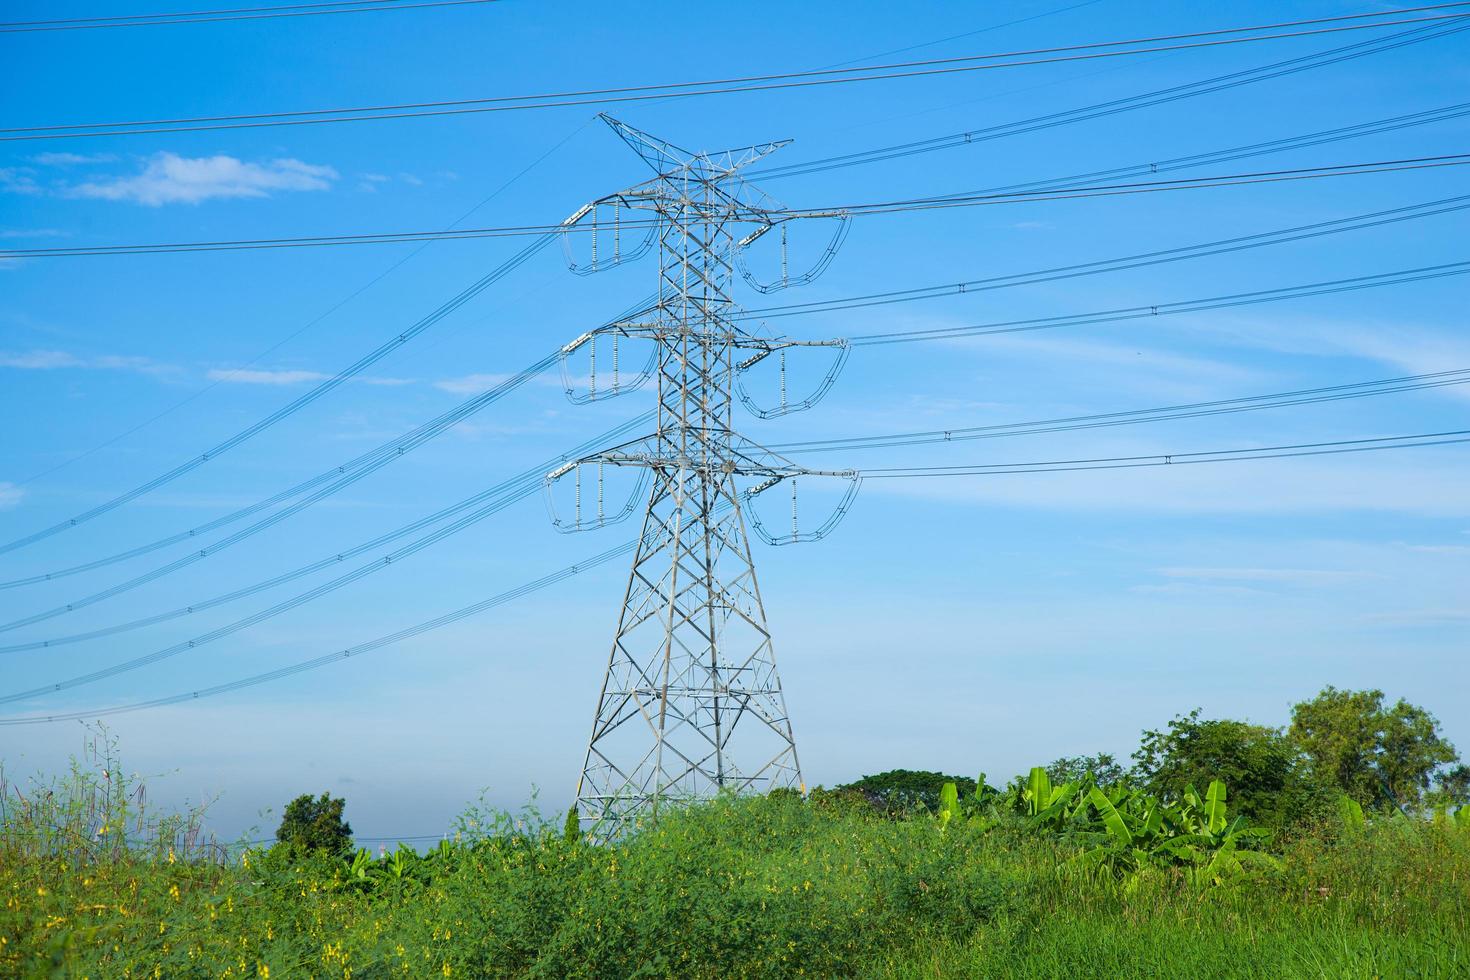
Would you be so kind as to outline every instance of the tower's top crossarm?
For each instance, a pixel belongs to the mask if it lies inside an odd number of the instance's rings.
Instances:
[[[687,174],[699,180],[715,180],[728,176],[790,143],[788,139],[717,151],[693,152],[639,130],[603,112],[600,116],[661,178]]]

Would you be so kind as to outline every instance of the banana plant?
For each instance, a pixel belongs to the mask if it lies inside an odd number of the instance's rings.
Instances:
[[[954,781],[950,781],[943,784],[941,789],[937,816],[941,832],[945,830],[952,819],[959,816],[960,809],[957,785]]]

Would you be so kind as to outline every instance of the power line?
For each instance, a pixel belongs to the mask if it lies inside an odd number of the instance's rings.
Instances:
[[[1057,431],[1323,402],[1466,383],[1465,372],[1455,371],[1213,402],[1032,422],[893,435],[785,443],[772,446],[773,450],[825,451],[836,448],[877,448],[867,444],[906,445],[987,437]],[[1469,261],[1159,305],[1035,320],[875,335],[853,339],[854,347],[877,343],[920,342],[968,335],[1073,326],[1256,304],[1470,273]],[[28,651],[108,636],[199,612],[264,591],[361,554],[515,488],[523,481],[540,479],[541,474],[595,444],[600,446],[650,419],[646,412],[551,461],[431,515],[332,556],[244,588],[163,613],[82,633],[0,647],[0,653]],[[33,584],[93,569],[138,555],[141,548],[105,559],[55,572],[0,584],[3,588]],[[151,550],[193,535],[192,531],[143,546]],[[140,585],[177,569],[171,564],[136,583]],[[225,520],[220,518],[208,527],[217,527]]]
[[[1470,154],[1448,154],[1438,156],[1342,165],[1255,172],[1113,185],[1092,185],[1080,188],[1059,187],[1041,190],[945,195],[896,201],[856,203],[816,208],[790,209],[774,213],[778,216],[803,217],[825,216],[834,212],[857,216],[1012,203],[1025,203],[1245,185],[1457,166],[1470,162]]]
[[[27,725],[96,718],[188,702],[255,686],[313,670],[417,636],[553,585],[633,551],[637,541],[630,541],[485,600],[364,643],[298,663],[205,688],[127,704],[80,711],[16,717],[0,717],[0,726]],[[986,464],[942,470],[938,468],[907,468],[867,469],[859,471],[864,479],[916,478],[943,475],[997,475],[1005,473],[1051,472],[1236,461],[1414,448],[1470,442],[1470,429],[1443,432],[1245,449],[1038,463]]]
[[[1276,153],[1456,119],[1470,114],[1470,101],[1362,123],[1246,145],[1098,171],[988,188],[971,193],[980,194],[1043,189],[1138,175],[1155,174],[1204,165]]]
[[[769,180],[820,173],[852,166],[865,165],[1015,136],[1214,93],[1377,54],[1470,30],[1470,24],[1453,23],[1417,28],[1308,55],[1108,101],[941,136],[752,171],[752,177]]]
[[[1108,259],[1055,267],[1044,270],[927,286],[885,291],[835,299],[748,309],[731,317],[736,320],[750,321],[874,306],[1034,284],[1145,267],[1304,240],[1463,210],[1470,207],[1470,194],[1254,234]]]
[[[769,449],[784,452],[825,452],[839,450],[866,450],[1073,431],[1185,419],[1339,401],[1470,384],[1470,367],[1433,373],[1170,406],[1029,421],[903,433],[824,439],[772,444]]]
[[[1118,322],[1252,305],[1437,279],[1470,273],[1470,260],[1382,273],[1368,274],[1305,284],[1166,303],[1138,305],[1110,310],[948,327],[877,333],[852,336],[848,341],[855,347],[917,342]]]
[[[1383,14],[1362,14],[1181,34],[855,68],[822,69],[751,76],[502,97],[325,109],[8,128],[0,129],[0,142],[286,126],[581,106],[766,91],[1029,66],[1300,37],[1470,17],[1464,2],[1396,11],[1392,14],[1453,10],[1416,17],[1382,21]],[[1374,17],[1374,23],[1341,23]],[[1287,31],[1279,29],[1299,26],[1305,29]],[[1324,28],[1304,25],[1332,24]]]
[[[105,29],[128,27],[228,22],[351,13],[459,6],[491,3],[499,0],[416,0],[410,3],[399,0],[331,0],[327,2],[260,7],[56,20],[0,23],[0,33],[48,32]]]
[[[86,523],[152,491],[192,471],[245,442],[325,395],[379,361],[446,317],[523,264],[552,241],[552,235],[534,241],[431,313],[339,372],[287,404],[200,454],[164,473],[67,520],[0,545],[0,554],[11,552]]]
[[[861,471],[863,479],[923,478],[941,476],[996,475],[1132,468],[1137,467],[1300,457],[1456,444],[1470,442],[1470,430],[1453,430],[1442,432],[1227,450],[1196,451],[1138,456],[1017,463],[982,464],[964,464],[952,466],[867,468]]]
[[[190,404],[222,384],[223,380],[216,380],[112,437],[24,479],[15,482],[15,486],[24,486],[87,458]],[[253,365],[314,327],[383,280],[427,249],[432,242],[424,242],[323,312],[244,362],[245,367]],[[578,126],[449,224],[451,229],[485,206],[563,147],[589,124],[590,120]]]
[[[419,552],[538,492],[540,488],[537,484],[522,484],[452,522],[319,585],[224,625],[149,653],[43,686],[0,696],[0,704],[13,702],[60,692],[130,672],[197,649],[290,611],[355,582]]]
[[[735,320],[772,318],[910,301],[1018,286],[1137,268],[1352,231],[1470,208],[1470,194],[1461,196],[1235,238],[1029,272],[822,301],[754,309],[730,315]],[[72,520],[0,548],[0,553],[46,537],[127,502],[187,470],[182,467]],[[1139,314],[1122,311],[1105,315],[1105,319],[1129,319]],[[201,464],[209,457],[208,453],[183,465],[190,470]],[[883,342],[888,335],[866,335],[859,342]],[[1049,318],[1049,323],[1066,318]],[[45,580],[33,576],[29,581]]]
[[[772,211],[775,220],[829,216],[833,211],[856,216],[1013,203],[1022,203],[1234,186],[1457,166],[1470,162],[1470,153],[1389,160],[1110,185],[1053,186],[1059,182],[1046,180],[1044,188],[970,192],[893,201],[861,202]],[[555,224],[283,238],[0,250],[0,259],[80,257],[224,251],[371,244],[392,244],[446,240],[538,236],[560,233],[596,234],[598,229],[591,225],[562,226]],[[647,230],[655,226],[651,219],[630,219],[619,223],[623,231]],[[1469,102],[1453,115],[1439,115],[1423,121],[1438,121],[1470,113]]]
[[[432,419],[358,457],[336,465],[293,486],[200,525],[97,559],[68,567],[0,583],[0,589],[38,584],[105,567],[188,541],[312,491],[311,495],[235,534],[121,585],[67,605],[77,609],[156,579],[209,556],[289,517],[394,461],[520,387],[558,361],[560,351],[553,351],[502,381]],[[64,606],[47,612],[42,619],[74,610]],[[0,625],[1,632],[26,622]],[[626,316],[642,308],[635,305]]]
[[[252,596],[344,562],[490,501],[495,501],[497,511],[523,498],[518,491],[540,486],[546,472],[572,459],[600,448],[646,424],[653,416],[653,412],[645,412],[558,456],[489,488],[393,530],[310,563],[232,591],[149,616],[78,633],[0,647],[0,654],[26,652],[111,636],[195,614]]]
[[[476,603],[396,632],[350,647],[312,659],[214,686],[142,702],[91,711],[74,712],[26,718],[0,718],[0,725],[34,724],[105,716],[197,700],[281,679],[364,654],[442,627],[548,587],[631,552],[634,542],[628,542]]]

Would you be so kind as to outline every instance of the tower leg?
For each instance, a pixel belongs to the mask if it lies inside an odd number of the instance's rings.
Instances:
[[[709,796],[722,791],[760,791],[801,785],[798,758],[737,495],[728,475],[710,481],[694,470],[660,470],[644,520],[596,713],[578,791],[578,809],[598,839],[616,838],[655,816],[659,806]]]

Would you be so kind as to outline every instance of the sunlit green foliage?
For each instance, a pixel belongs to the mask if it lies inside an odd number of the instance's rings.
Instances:
[[[1319,779],[1366,805],[1380,803],[1412,808],[1420,804],[1436,778],[1453,793],[1470,784],[1470,774],[1447,768],[1459,760],[1455,747],[1440,735],[1438,721],[1428,710],[1402,700],[1387,706],[1383,691],[1347,691],[1328,686],[1316,698],[1293,706],[1290,737],[1305,754]]]
[[[833,796],[724,799],[662,815],[656,825],[614,846],[593,846],[559,819],[469,811],[456,836],[422,854],[404,846],[382,859],[360,850],[348,858],[279,846],[226,855],[199,842],[197,816],[152,819],[136,786],[104,752],[97,771],[80,767],[59,784],[6,788],[0,845],[0,976],[182,977],[669,976],[1069,976],[1078,964],[1111,975],[1351,976],[1458,975],[1470,967],[1458,937],[1470,931],[1470,816],[1461,809],[1430,820],[1343,804],[1355,817],[1274,842],[1236,818],[1223,782],[1166,802],[1135,789],[1053,781],[1040,768],[1004,791],[939,786],[934,809],[895,814]]]

